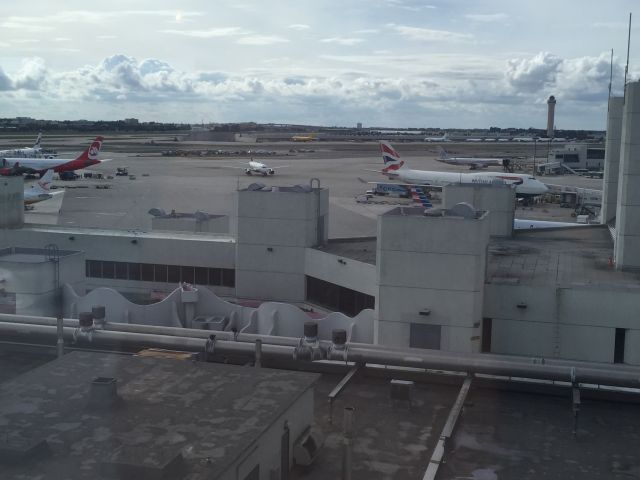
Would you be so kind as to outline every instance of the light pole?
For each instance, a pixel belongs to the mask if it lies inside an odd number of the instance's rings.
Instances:
[[[536,172],[536,154],[537,138],[534,137],[533,142],[534,140],[534,144],[533,163],[533,175],[535,178]]]

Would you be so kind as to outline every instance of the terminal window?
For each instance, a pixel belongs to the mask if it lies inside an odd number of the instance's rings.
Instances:
[[[203,285],[235,287],[235,270],[233,269],[155,264],[116,262],[96,260],[86,260],[86,276],[90,278],[99,278],[166,283],[174,283],[185,282]]]

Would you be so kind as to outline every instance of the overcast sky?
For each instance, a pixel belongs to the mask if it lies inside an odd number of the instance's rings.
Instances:
[[[0,3],[0,115],[58,119],[120,119],[134,116],[144,121],[213,122],[251,121],[351,126],[360,121],[366,126],[430,127],[546,127],[546,99],[555,94],[557,128],[605,128],[610,52],[614,48],[614,93],[621,94],[626,53],[628,15],[636,1],[628,0],[447,1],[392,0],[348,0],[124,1],[26,0]],[[632,32],[630,78],[637,81],[640,74],[640,10]]]

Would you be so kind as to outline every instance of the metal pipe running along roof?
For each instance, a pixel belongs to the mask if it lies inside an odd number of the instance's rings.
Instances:
[[[304,338],[299,339],[287,338],[287,342],[295,342],[295,346],[269,343],[274,337],[264,337],[262,339],[261,353],[263,359],[295,360],[299,361],[326,360],[450,371],[567,382],[575,385],[580,383],[633,388],[640,388],[640,368],[627,366],[621,367],[586,362],[546,361],[482,354],[463,354],[452,352],[416,349],[399,349],[374,345],[350,344],[338,347],[330,342],[318,342],[306,343]],[[86,329],[70,327],[63,327],[64,341],[85,347],[118,348],[124,347],[140,349],[148,347],[164,348],[223,355],[238,355],[255,357],[255,342],[219,339],[216,332],[206,332],[207,338],[150,333],[128,332],[92,328]],[[0,318],[0,336],[47,340],[52,346],[57,342],[56,326],[6,321],[3,314]]]

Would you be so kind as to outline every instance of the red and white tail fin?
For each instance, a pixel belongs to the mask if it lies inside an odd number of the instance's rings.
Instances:
[[[102,143],[104,139],[102,136],[97,136],[93,141],[90,146],[81,153],[75,160],[78,161],[97,160],[101,147]]]
[[[46,172],[40,179],[37,183],[39,190],[46,192],[50,191],[50,186],[52,182],[54,173],[55,172],[51,169],[50,169],[46,171]],[[36,188],[35,185],[34,188]]]
[[[382,156],[383,161],[385,166],[382,170],[383,173],[391,173],[400,169],[404,167],[404,161],[400,160],[400,156],[396,150],[391,146],[389,142],[385,141],[380,141],[380,148]]]

